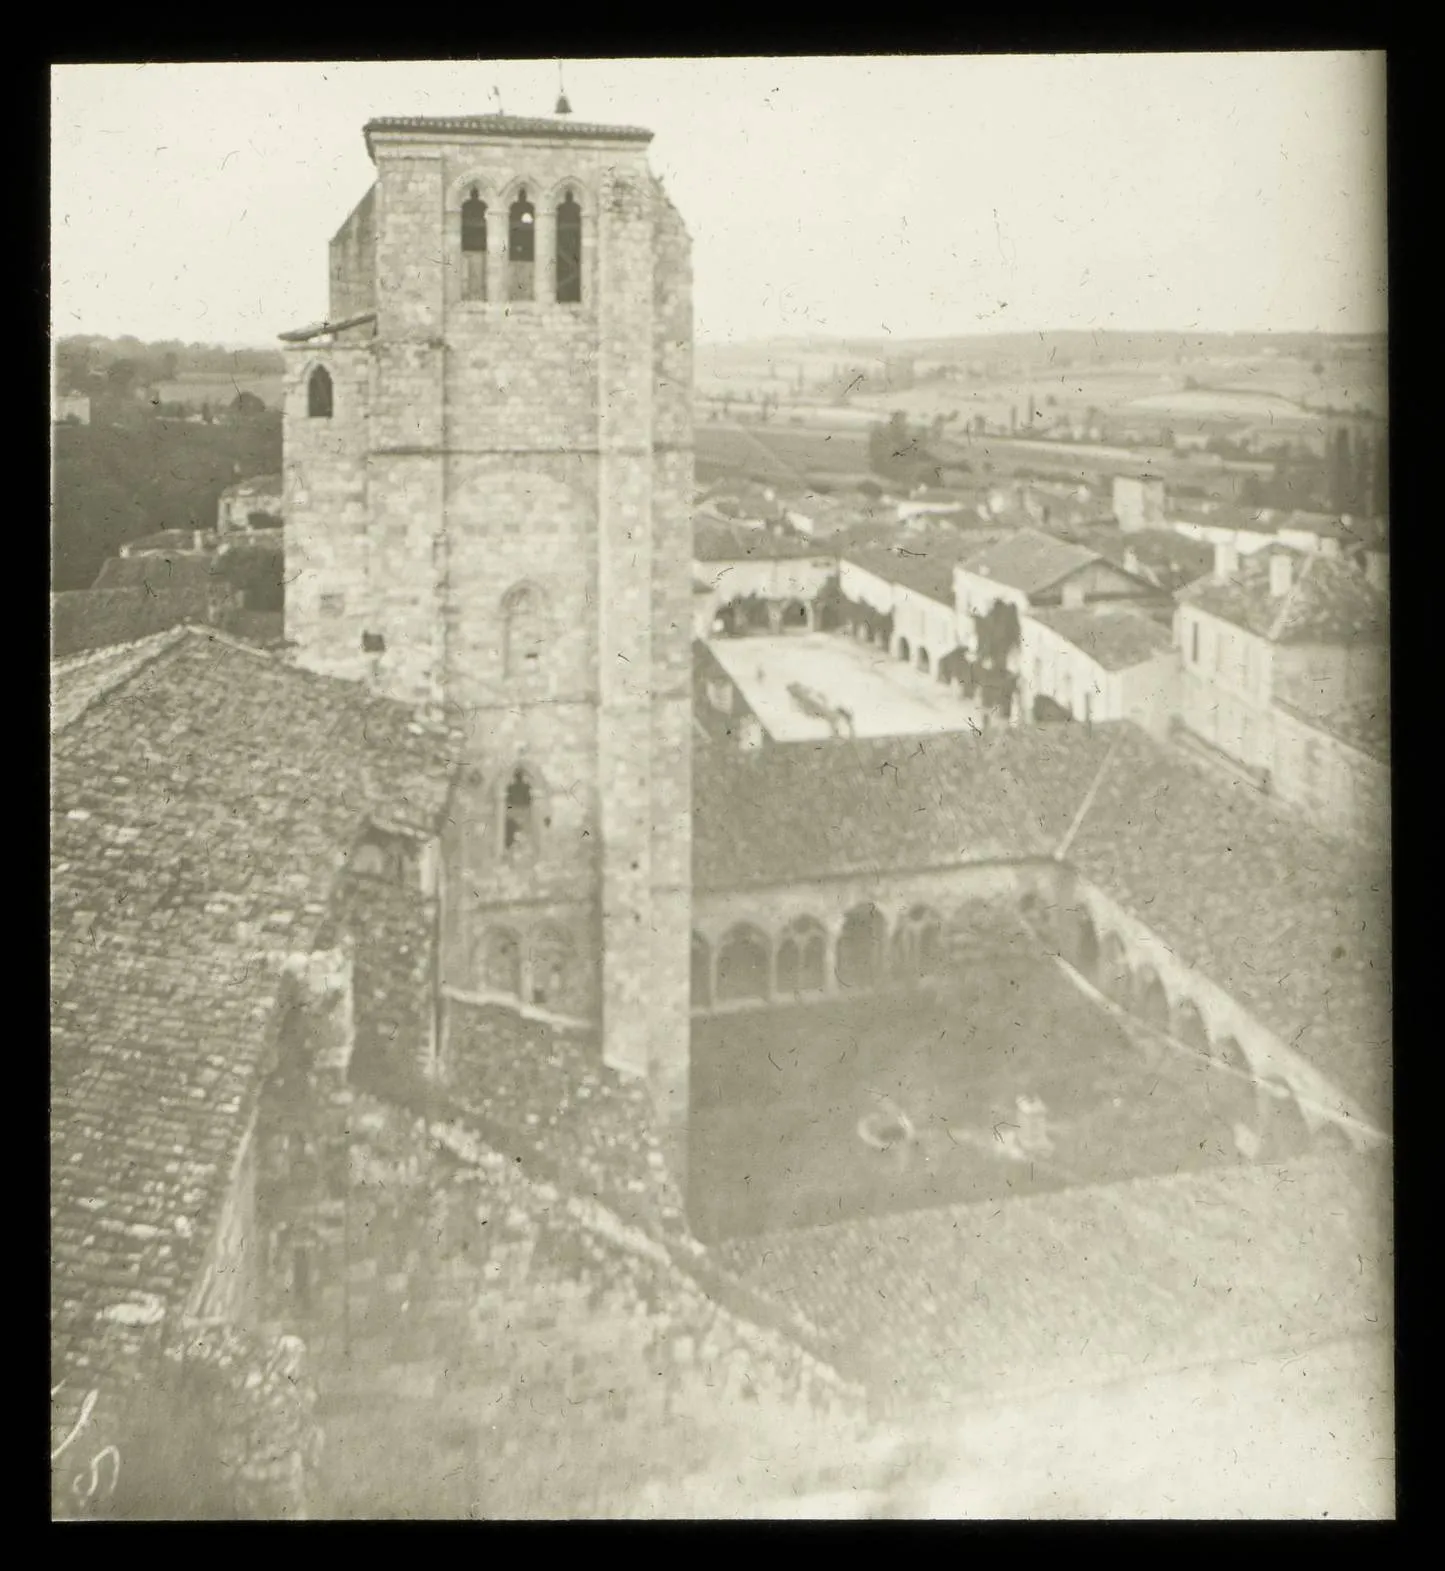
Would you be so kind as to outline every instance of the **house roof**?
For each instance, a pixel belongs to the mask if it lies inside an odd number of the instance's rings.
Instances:
[[[1387,848],[1356,848],[1332,839],[1197,763],[1154,743],[1134,726],[1119,723],[1091,728],[1057,727],[1026,776],[1040,813],[1053,828],[1089,802],[1066,856],[1081,874],[1141,919],[1186,963],[1214,981],[1314,1066],[1369,1116],[1386,1117],[1389,1108],[1390,1028],[1389,979],[1378,970],[1379,956],[1390,953],[1391,921]]]
[[[1036,594],[1052,588],[1079,570],[1101,560],[1096,552],[1032,528],[1022,528],[1015,533],[968,556],[961,564],[964,570],[975,576],[991,579],[1027,594]]]
[[[820,544],[792,535],[696,513],[693,523],[693,558],[698,561],[720,561],[802,559],[830,555]]]
[[[693,846],[694,884],[700,890],[781,884],[850,873],[896,872],[1044,854],[1048,847],[1019,783],[968,735],[944,734],[923,737],[851,739],[773,745],[750,752],[710,756],[694,769]]]
[[[207,590],[215,584],[226,582],[220,577],[216,556],[209,552],[167,553],[156,551],[123,557],[108,558],[102,565],[94,584],[96,590],[127,589],[147,591],[154,595],[191,593],[200,597],[198,604],[204,607]]]
[[[1108,671],[1121,671],[1153,659],[1173,645],[1171,630],[1145,614],[1126,607],[1087,606],[1076,608],[1036,608],[1029,613],[1031,618],[1053,631]]]
[[[51,948],[51,1209],[53,1354],[63,1374],[92,1364],[108,1309],[138,1299],[177,1309],[191,1291],[268,1062],[283,954],[307,950],[325,916],[335,877],[362,826],[373,816],[423,831],[434,826],[449,789],[451,741],[402,706],[209,633],[179,629],[128,648],[56,663],[52,669]]]
[[[1388,1117],[1390,1062],[1389,981],[1378,972],[1378,957],[1390,951],[1390,895],[1385,854],[1336,841],[1118,721],[1094,726],[1016,727],[990,733],[776,745],[699,764],[694,771],[694,886],[700,890],[806,881],[831,874],[894,872],[1060,852],[1084,877],[1146,924],[1186,962],[1219,985],[1340,1089],[1367,1117]]]
[[[1290,589],[1279,599],[1270,594],[1270,560],[1281,553],[1265,549],[1242,560],[1234,576],[1226,581],[1202,579],[1181,592],[1180,603],[1196,607],[1277,644],[1383,642],[1387,637],[1387,608],[1384,596],[1369,584],[1363,573],[1342,559],[1315,554],[1289,554],[1292,568]]]
[[[368,155],[374,159],[373,137],[378,133],[417,132],[437,137],[534,138],[565,140],[586,140],[650,142],[654,136],[650,130],[629,126],[615,126],[575,121],[568,117],[546,118],[486,114],[467,116],[429,117],[416,116],[379,118],[369,121],[363,129]]]
[[[221,497],[242,497],[256,495],[263,495],[269,497],[279,497],[283,494],[284,486],[283,477],[279,474],[268,474],[242,479],[225,488]]]
[[[164,586],[157,591],[144,587],[101,588],[54,593],[51,597],[51,653],[56,659],[91,650],[129,643],[181,624],[206,622],[209,597],[204,589],[198,592],[187,586],[172,588]],[[239,600],[240,595],[222,582],[232,599]]]
[[[1210,571],[1215,563],[1213,546],[1168,529],[1147,529],[1124,532],[1115,526],[1080,526],[1070,532],[1087,548],[1095,550],[1108,561],[1127,571],[1131,554],[1137,575],[1165,593],[1171,594]]]
[[[884,580],[915,591],[949,607],[954,604],[953,581],[953,566],[965,554],[961,546],[917,539],[905,544],[855,546],[846,553],[846,560]]]
[[[1275,697],[1278,707],[1309,725],[1387,765],[1390,758],[1390,711],[1388,697],[1384,694],[1343,704],[1322,706],[1313,697],[1286,689],[1284,695]]]

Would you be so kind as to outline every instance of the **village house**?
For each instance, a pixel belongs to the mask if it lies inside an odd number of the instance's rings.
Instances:
[[[758,528],[709,517],[699,512],[693,522],[694,583],[705,591],[693,595],[694,636],[705,639],[718,631],[738,633],[752,628],[772,632],[815,630],[819,623],[821,598],[837,578],[838,560],[818,544],[779,528]]]
[[[259,529],[277,529],[282,525],[284,481],[280,474],[253,477],[239,481],[227,487],[218,498],[216,529],[222,534]]]
[[[966,556],[952,569],[959,644],[977,648],[977,620],[988,614],[999,600],[1014,605],[1022,616],[1035,606],[1083,605],[1104,602],[1147,603],[1158,597],[1154,586],[1114,565],[1097,552],[1033,529],[1024,529]]]
[[[942,676],[940,668],[959,647],[953,596],[953,564],[977,545],[977,538],[932,535],[903,546],[855,547],[843,561],[840,571],[843,625],[861,637],[876,618],[889,617],[887,646],[893,657],[927,675]]]
[[[1023,713],[1038,719],[1054,714],[1090,723],[1128,719],[1156,738],[1166,737],[1178,705],[1178,656],[1171,629],[1144,612],[1127,605],[1037,607],[1021,619],[1019,696]]]
[[[1129,532],[1163,527],[1165,520],[1165,483],[1162,478],[1151,476],[1114,475],[1112,482],[1113,513],[1120,529]]]
[[[54,424],[72,424],[89,425],[91,421],[91,401],[88,395],[73,394],[57,394],[54,400],[52,420]]]
[[[1357,569],[1334,557],[1275,549],[1240,560],[1227,545],[1218,551],[1215,573],[1180,593],[1176,629],[1182,669],[1181,721],[1185,731],[1195,741],[1228,758],[1259,785],[1267,785],[1276,754],[1274,698],[1287,692],[1293,704],[1304,702],[1312,713],[1332,712],[1360,701],[1383,703],[1388,671],[1388,628],[1385,598]]]
[[[1295,807],[1326,833],[1348,836],[1369,844],[1388,844],[1390,831],[1390,733],[1388,693],[1341,703],[1323,702],[1309,683],[1286,682],[1273,701],[1273,746],[1269,766],[1271,790],[1277,797]]]

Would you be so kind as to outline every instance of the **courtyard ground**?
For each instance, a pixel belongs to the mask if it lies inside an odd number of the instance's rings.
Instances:
[[[693,1022],[693,1224],[706,1237],[819,1224],[848,1218],[1188,1170],[1239,1160],[1230,1134],[1237,1084],[1217,1068],[1184,1053],[1162,1054],[1122,1016],[1090,998],[1051,960],[1042,956],[992,962],[946,984],[873,996],[727,1013]],[[882,1150],[869,1145],[859,1128],[863,1120],[900,1111],[912,1127],[912,1138]],[[1045,1137],[1041,1146],[1023,1126],[1019,1097],[1042,1099]]]
[[[761,635],[710,640],[709,647],[743,693],[772,739],[783,742],[823,739],[835,734],[828,720],[803,713],[788,690],[794,682],[815,691],[831,705],[851,709],[856,736],[884,736],[979,730],[983,723],[981,708],[950,687],[891,658],[882,649],[831,632],[800,635]]]

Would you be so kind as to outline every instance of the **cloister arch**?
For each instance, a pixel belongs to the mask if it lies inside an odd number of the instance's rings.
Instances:
[[[720,1003],[749,1000],[762,1001],[771,995],[771,949],[767,936],[751,924],[738,924],[725,935],[718,949],[715,991],[716,1001]]]
[[[801,917],[789,924],[779,939],[775,962],[776,991],[781,996],[822,992],[826,986],[827,956],[827,933],[821,923],[810,917]]]
[[[851,908],[845,915],[838,940],[835,966],[839,985],[845,988],[861,989],[877,986],[883,979],[887,940],[887,923],[881,911],[871,903]]]
[[[898,658],[904,665],[911,663],[911,648],[908,638],[900,636],[898,640]]]
[[[1286,1161],[1308,1150],[1312,1140],[1311,1131],[1292,1089],[1281,1079],[1272,1077],[1263,1083],[1259,1100],[1261,1145],[1260,1160],[1267,1162]]]
[[[916,905],[909,910],[899,922],[893,938],[893,967],[895,975],[904,980],[917,980],[940,973],[943,963],[942,922],[937,912],[928,906]]]
[[[1208,1053],[1210,1048],[1209,1037],[1201,1014],[1192,1000],[1184,999],[1177,1006],[1174,1013],[1173,1034],[1178,1042],[1201,1053]]]
[[[1117,934],[1111,931],[1104,935],[1100,948],[1097,984],[1102,992],[1117,1002],[1126,1001],[1130,995],[1131,981],[1124,944]]]
[[[1134,992],[1135,1011],[1145,1022],[1161,1031],[1168,1032],[1170,1024],[1170,1012],[1168,995],[1156,972],[1146,964],[1137,975]]]

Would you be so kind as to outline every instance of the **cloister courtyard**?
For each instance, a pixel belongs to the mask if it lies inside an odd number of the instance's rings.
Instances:
[[[733,1007],[693,1018],[693,1226],[712,1237],[816,1225],[857,1215],[902,1211],[1161,1174],[1245,1159],[1235,1132],[1258,1127],[1257,1092],[1251,1081],[1217,1057],[1195,1053],[1076,984],[1068,972],[1047,955],[1020,956],[851,998]]]
[[[797,634],[753,634],[740,638],[713,638],[708,646],[741,691],[774,741],[784,742],[829,738],[835,731],[827,719],[801,709],[791,689],[801,686],[817,694],[830,708],[850,710],[855,736],[884,736],[976,730],[984,725],[982,704],[964,698],[958,688],[891,655],[884,649],[834,631]]]

